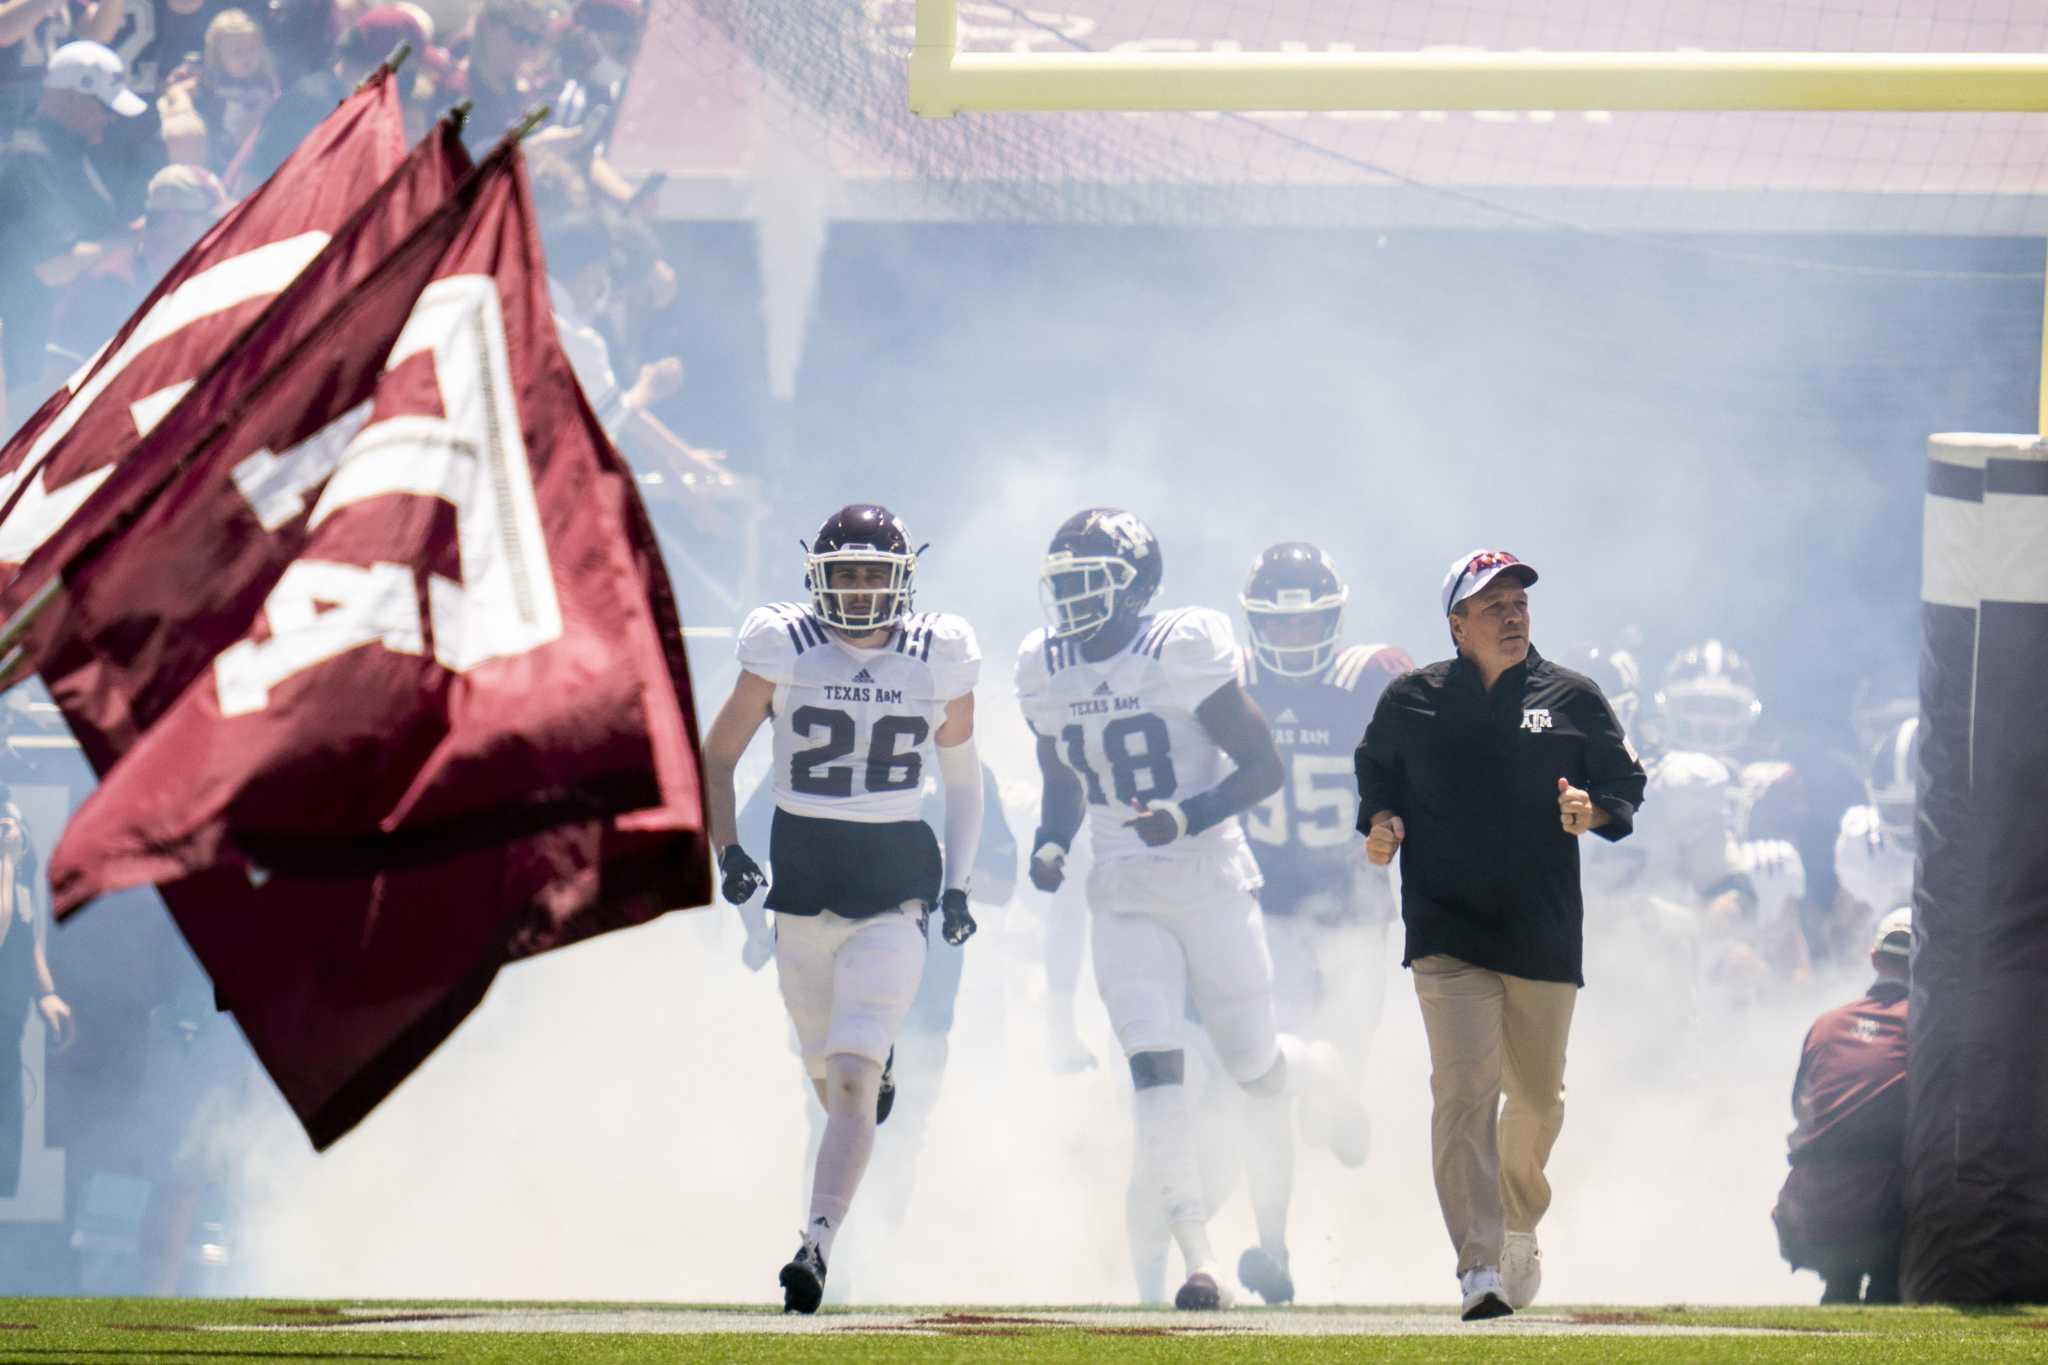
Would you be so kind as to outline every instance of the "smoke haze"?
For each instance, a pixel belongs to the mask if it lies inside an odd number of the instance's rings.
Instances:
[[[1678,647],[1717,634],[1756,663],[1770,730],[1843,752],[1856,680],[1914,658],[1921,446],[1931,430],[2018,430],[2029,415],[2039,286],[1938,273],[2035,269],[2039,245],[1989,240],[1716,239],[1712,245],[1478,233],[1270,232],[836,223],[824,238],[808,332],[792,350],[786,309],[811,277],[803,260],[759,260],[747,233],[675,225],[666,242],[695,299],[673,339],[692,371],[672,424],[745,462],[796,353],[790,465],[772,480],[759,600],[800,594],[796,539],[847,500],[885,501],[926,541],[919,605],[967,615],[982,635],[981,751],[1005,784],[1021,843],[1035,822],[1036,779],[1010,676],[1017,641],[1037,623],[1036,562],[1057,522],[1087,504],[1128,506],[1160,534],[1167,574],[1160,602],[1231,609],[1253,554],[1279,539],[1322,544],[1352,583],[1347,639],[1399,643],[1422,661],[1447,652],[1435,594],[1445,563],[1473,545],[1503,545],[1539,567],[1534,638],[1552,656],[1637,631],[1649,684]],[[361,1129],[317,1159],[273,1096],[235,1123],[244,1166],[233,1289],[241,1293],[770,1301],[804,1209],[810,1110],[772,974],[743,971],[737,917],[719,905],[511,968],[473,1018]],[[1814,1297],[1780,1262],[1767,1213],[1783,1172],[1791,1077],[1805,1025],[1864,984],[1857,966],[1782,985],[1759,1004],[1700,1003],[1645,941],[1634,906],[1594,905],[1545,1245],[1545,1302],[1763,1302]],[[833,1292],[861,1302],[1089,1302],[1133,1299],[1123,1231],[1130,1088],[1085,970],[1078,1017],[1098,1068],[1061,1078],[1045,1066],[1044,901],[1025,885],[970,946],[949,1064],[908,1196],[878,1173],[861,1192],[833,1265]],[[1455,1267],[1429,1181],[1426,1052],[1395,929],[1383,958],[1388,994],[1370,1065],[1371,1162],[1348,1172],[1319,1150],[1301,1157],[1292,1248],[1304,1302],[1446,1301]],[[711,716],[734,678],[727,643],[693,640],[700,713]],[[1252,1237],[1241,1177],[1213,1225],[1228,1265]],[[744,284],[778,279],[772,360]],[[691,626],[736,625],[678,575]],[[1876,267],[1869,273],[1755,263],[1722,250]],[[761,233],[762,249],[818,250],[816,233]],[[876,1171],[904,1130],[882,1129]]]

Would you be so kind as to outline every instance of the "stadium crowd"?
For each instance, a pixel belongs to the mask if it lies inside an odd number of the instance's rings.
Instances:
[[[477,157],[539,105],[549,112],[526,141],[532,184],[548,240],[564,339],[586,389],[648,484],[702,493],[734,487],[719,455],[681,441],[653,412],[680,390],[682,365],[659,346],[680,287],[648,224],[659,178],[633,184],[606,160],[606,147],[644,30],[642,0],[580,0],[564,9],[542,0],[370,5],[341,0],[276,0],[238,5],[219,0],[16,0],[0,5],[0,309],[1,423],[10,430],[119,328],[164,272],[232,203],[254,191],[350,89],[404,46],[397,84],[414,138],[444,109],[466,102],[465,141]]]

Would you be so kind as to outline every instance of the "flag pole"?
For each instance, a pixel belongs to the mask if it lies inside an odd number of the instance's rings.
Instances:
[[[359,82],[355,88],[358,92],[365,88],[381,75],[395,74],[412,53],[411,43],[401,41],[382,62]]]
[[[55,597],[61,585],[61,575],[52,575],[21,608],[0,627],[0,649],[6,652],[0,656],[0,693],[21,681],[26,654],[22,639],[31,625]]]

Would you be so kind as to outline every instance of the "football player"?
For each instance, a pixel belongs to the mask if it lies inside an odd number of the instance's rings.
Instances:
[[[1754,990],[1764,978],[1784,979],[1805,972],[1807,961],[1801,911],[1805,888],[1804,860],[1787,839],[1750,837],[1749,815],[1760,794],[1787,780],[1784,763],[1743,763],[1762,709],[1747,661],[1720,641],[1710,639],[1680,652],[1670,662],[1654,699],[1663,751],[1651,767],[1649,794],[1671,806],[1662,831],[1645,844],[1653,893],[1693,909],[1703,972],[1714,984]]]
[[[1844,904],[1838,936],[1847,943],[1867,936],[1871,926],[1891,908],[1912,904],[1915,857],[1916,774],[1921,739],[1919,718],[1915,714],[1897,722],[1890,732],[1879,737],[1872,747],[1866,781],[1867,803],[1847,808],[1841,818],[1833,857],[1840,894]]]
[[[1227,616],[1210,609],[1147,612],[1161,579],[1161,547],[1146,524],[1128,511],[1093,507],[1073,515],[1055,533],[1040,571],[1048,625],[1025,638],[1016,667],[1018,698],[1035,737],[1044,789],[1028,872],[1038,889],[1054,892],[1064,878],[1066,853],[1086,814],[1093,854],[1087,885],[1097,985],[1134,1082],[1133,1254],[1142,1293],[1151,1295],[1159,1278],[1138,1224],[1162,1209],[1187,1271],[1174,1302],[1181,1309],[1221,1308],[1231,1297],[1212,1253],[1185,1089],[1185,1022],[1189,997],[1225,1070],[1255,1101],[1280,1107],[1295,1089],[1331,1065],[1275,1026],[1271,961],[1255,895],[1260,875],[1237,816],[1279,790],[1286,775],[1265,719],[1238,679],[1238,651]]]
[[[1251,643],[1240,658],[1243,686],[1269,720],[1286,775],[1282,788],[1245,814],[1244,824],[1264,882],[1259,895],[1276,974],[1275,1001],[1280,1026],[1290,1033],[1329,1040],[1342,1060],[1346,1102],[1336,1115],[1306,1107],[1301,1116],[1305,1137],[1325,1143],[1349,1167],[1364,1163],[1367,1137],[1362,1107],[1364,1059],[1383,1004],[1386,928],[1396,913],[1390,873],[1367,865],[1358,833],[1353,753],[1387,682],[1416,666],[1404,650],[1385,644],[1341,646],[1348,589],[1327,554],[1309,543],[1276,544],[1256,558],[1240,598]],[[1239,1280],[1271,1303],[1290,1302],[1294,1292],[1285,1240],[1291,1169],[1264,1169],[1276,1157],[1291,1164],[1292,1143],[1283,1139],[1253,1140],[1247,1151],[1247,1175],[1260,1241],[1239,1259]],[[1254,1106],[1253,1118],[1285,1123],[1288,1114],[1277,1106]]]
[[[737,647],[742,673],[705,739],[708,818],[727,900],[744,906],[768,881],[737,840],[733,772],[757,728],[773,721],[775,801],[768,854],[776,875],[765,905],[777,913],[773,943],[780,990],[796,1032],[802,1061],[828,1117],[813,1171],[810,1207],[798,1252],[780,1273],[786,1311],[814,1313],[822,1299],[829,1257],[873,1148],[887,1062],[924,972],[928,911],[940,908],[945,941],[958,947],[976,930],[967,895],[983,818],[981,766],[975,748],[973,694],[981,659],[972,629],[959,616],[912,612],[917,554],[901,521],[883,506],[856,503],[828,517],[807,549],[805,582],[812,601],[758,607],[741,625]],[[936,764],[945,787],[944,847],[920,816],[926,770]]]

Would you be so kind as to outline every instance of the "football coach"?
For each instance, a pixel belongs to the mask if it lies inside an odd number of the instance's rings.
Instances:
[[[1542,1269],[1534,1233],[1552,1198],[1544,1169],[1563,1122],[1565,1045],[1581,976],[1583,911],[1577,839],[1590,831],[1612,841],[1629,834],[1647,777],[1596,683],[1543,658],[1532,645],[1528,590],[1538,573],[1505,551],[1479,550],[1453,561],[1440,590],[1456,656],[1409,672],[1385,688],[1355,759],[1367,856],[1377,866],[1400,856],[1405,966],[1412,967],[1432,1064],[1432,1163],[1439,1203],[1456,1252],[1464,1319],[1502,1316],[1533,1301]]]

